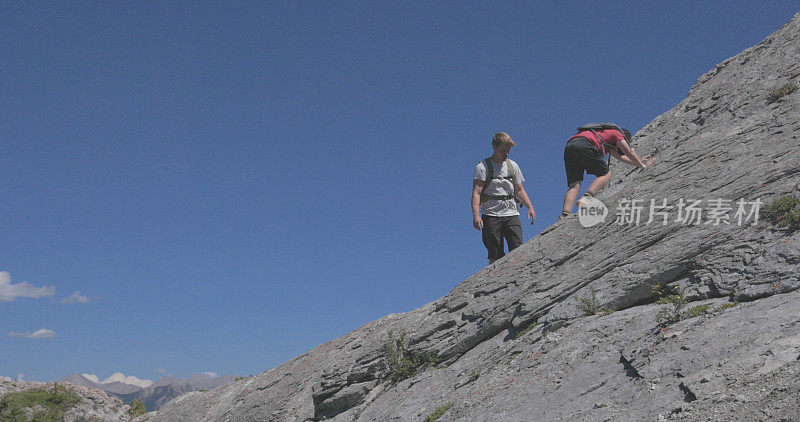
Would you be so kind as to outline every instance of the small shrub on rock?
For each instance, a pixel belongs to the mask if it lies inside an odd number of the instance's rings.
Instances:
[[[510,357],[507,363],[508,364],[510,365],[516,357],[523,353],[520,351],[515,351],[513,352],[512,352]]]
[[[709,304],[703,304],[705,305],[700,305],[690,308],[683,313],[682,319],[686,319],[698,316],[703,315],[707,312],[710,306]]]
[[[393,382],[397,382],[415,375],[418,369],[426,363],[435,364],[439,361],[436,351],[431,351],[424,353],[406,350],[404,344],[406,333],[402,332],[398,338],[394,338],[392,330],[388,332],[389,338],[387,342],[384,346],[384,355],[387,360],[389,368],[389,377]]]
[[[685,298],[685,290],[662,285],[654,287],[654,291],[658,292],[660,297],[656,303],[670,306],[666,307],[659,312],[656,317],[657,321],[662,327],[666,327],[682,320],[698,316],[704,315],[710,312],[710,304],[697,305],[685,310],[684,309],[689,302]]]
[[[659,293],[660,298],[656,303],[660,304],[671,305],[663,309],[658,313],[656,318],[658,323],[662,326],[666,326],[679,322],[683,317],[682,309],[689,303],[684,297],[683,291],[663,285],[661,286],[656,286],[653,290]]]
[[[591,295],[587,295],[583,297],[579,298],[579,308],[583,311],[585,316],[613,313],[613,310],[607,307],[601,305],[601,304],[597,298],[594,290],[592,290]]]
[[[128,412],[131,416],[136,417],[142,415],[146,413],[146,408],[143,402],[139,399],[135,399],[131,404]]]
[[[769,95],[769,103],[775,102],[784,97],[790,94],[796,90],[797,86],[791,82],[785,84],[772,90]]]
[[[433,422],[437,420],[448,410],[452,407],[454,403],[450,402],[438,408],[432,413],[425,418],[424,422]]]
[[[734,301],[734,302],[726,304],[723,305],[718,308],[717,311],[721,312],[733,307],[737,306],[739,303],[738,301]]]
[[[534,320],[534,321],[530,323],[530,324],[520,331],[514,336],[514,340],[521,338],[522,336],[538,325],[538,321]]]
[[[786,228],[793,232],[800,229],[800,200],[792,196],[787,195],[777,199],[770,204],[765,206],[761,211],[761,216],[766,220],[780,227]]]

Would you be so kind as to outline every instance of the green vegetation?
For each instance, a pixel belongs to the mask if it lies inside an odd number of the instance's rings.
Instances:
[[[674,324],[682,320],[703,315],[710,312],[710,304],[697,305],[686,310],[683,309],[689,302],[685,299],[685,295],[684,291],[664,285],[657,285],[652,289],[661,296],[656,303],[670,306],[663,309],[657,314],[657,320],[660,325],[664,327]]]
[[[667,326],[675,323],[683,319],[682,309],[689,303],[684,297],[683,291],[664,285],[658,285],[653,287],[654,291],[659,294],[660,298],[656,303],[661,304],[672,305],[661,310],[658,314],[656,319],[661,326]]]
[[[722,305],[721,307],[716,310],[720,311],[720,312],[736,306],[740,303],[738,301],[734,301],[734,302]]]
[[[700,305],[690,308],[683,313],[683,319],[687,319],[705,314],[708,310],[710,306],[709,304],[703,304],[705,305]]]
[[[520,351],[515,351],[511,353],[511,357],[509,359],[507,363],[508,364],[510,365],[513,360],[523,352]]]
[[[42,409],[34,414],[32,421],[37,422],[55,422],[62,421],[66,412],[80,402],[80,398],[75,392],[60,385],[54,385],[50,388],[42,388],[6,394],[0,402],[0,420],[10,422],[27,421],[25,409],[38,407]]]
[[[470,383],[475,381],[479,378],[480,374],[480,371],[478,370],[473,370],[470,376],[469,381]]]
[[[587,295],[583,297],[579,298],[579,308],[583,311],[585,316],[588,316],[602,314],[608,314],[613,312],[613,310],[607,307],[601,305],[597,298],[594,290],[592,290],[591,295]]]
[[[253,377],[253,374],[248,375],[250,376],[237,376],[235,379],[235,381],[237,381],[250,378]]]
[[[7,410],[4,409],[0,410],[0,417],[2,421],[15,422],[27,422],[27,417],[25,412],[20,408],[10,408]]]
[[[452,407],[454,403],[450,402],[438,408],[432,413],[425,418],[424,422],[433,422],[437,420],[448,410]]]
[[[388,334],[389,338],[387,342],[384,346],[384,355],[387,359],[389,367],[389,377],[394,382],[398,382],[414,375],[420,367],[427,363],[434,364],[439,362],[436,351],[431,351],[424,353],[406,350],[404,345],[406,333],[402,332],[398,338],[393,338],[393,332],[389,330]]]
[[[515,335],[514,340],[518,339],[535,327],[538,325],[538,321],[534,319],[534,321],[530,323],[530,324],[520,331]]]
[[[787,195],[777,199],[770,204],[763,207],[761,211],[761,216],[766,220],[780,227],[788,228],[791,233],[800,229],[800,200],[792,196]]]
[[[136,417],[144,414],[147,412],[144,404],[140,399],[136,399],[132,402],[131,403],[130,408],[128,412],[131,416]]]
[[[794,92],[797,88],[795,84],[791,82],[787,82],[787,83],[783,85],[772,90],[769,95],[769,102],[771,103],[777,101],[782,98]]]

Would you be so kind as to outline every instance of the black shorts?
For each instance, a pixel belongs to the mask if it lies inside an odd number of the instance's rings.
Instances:
[[[579,137],[568,141],[564,151],[564,160],[567,179],[567,186],[571,187],[575,182],[582,181],[584,171],[599,177],[605,175],[610,171],[608,165],[603,158],[601,152],[591,141],[583,137]]]

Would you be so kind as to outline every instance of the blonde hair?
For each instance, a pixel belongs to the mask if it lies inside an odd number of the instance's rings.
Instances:
[[[497,146],[502,144],[506,144],[512,146],[516,145],[515,144],[511,137],[506,133],[504,132],[498,132],[500,133],[496,133],[493,137],[492,144],[493,146]]]

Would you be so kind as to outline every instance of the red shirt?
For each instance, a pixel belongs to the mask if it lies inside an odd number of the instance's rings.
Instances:
[[[607,144],[616,146],[617,142],[625,139],[624,135],[619,131],[615,129],[606,129],[604,130],[596,130],[597,134],[603,139],[599,139],[592,131],[582,131],[570,138],[570,140],[579,137],[584,137],[590,141],[601,151],[605,151],[602,145],[603,142]]]

